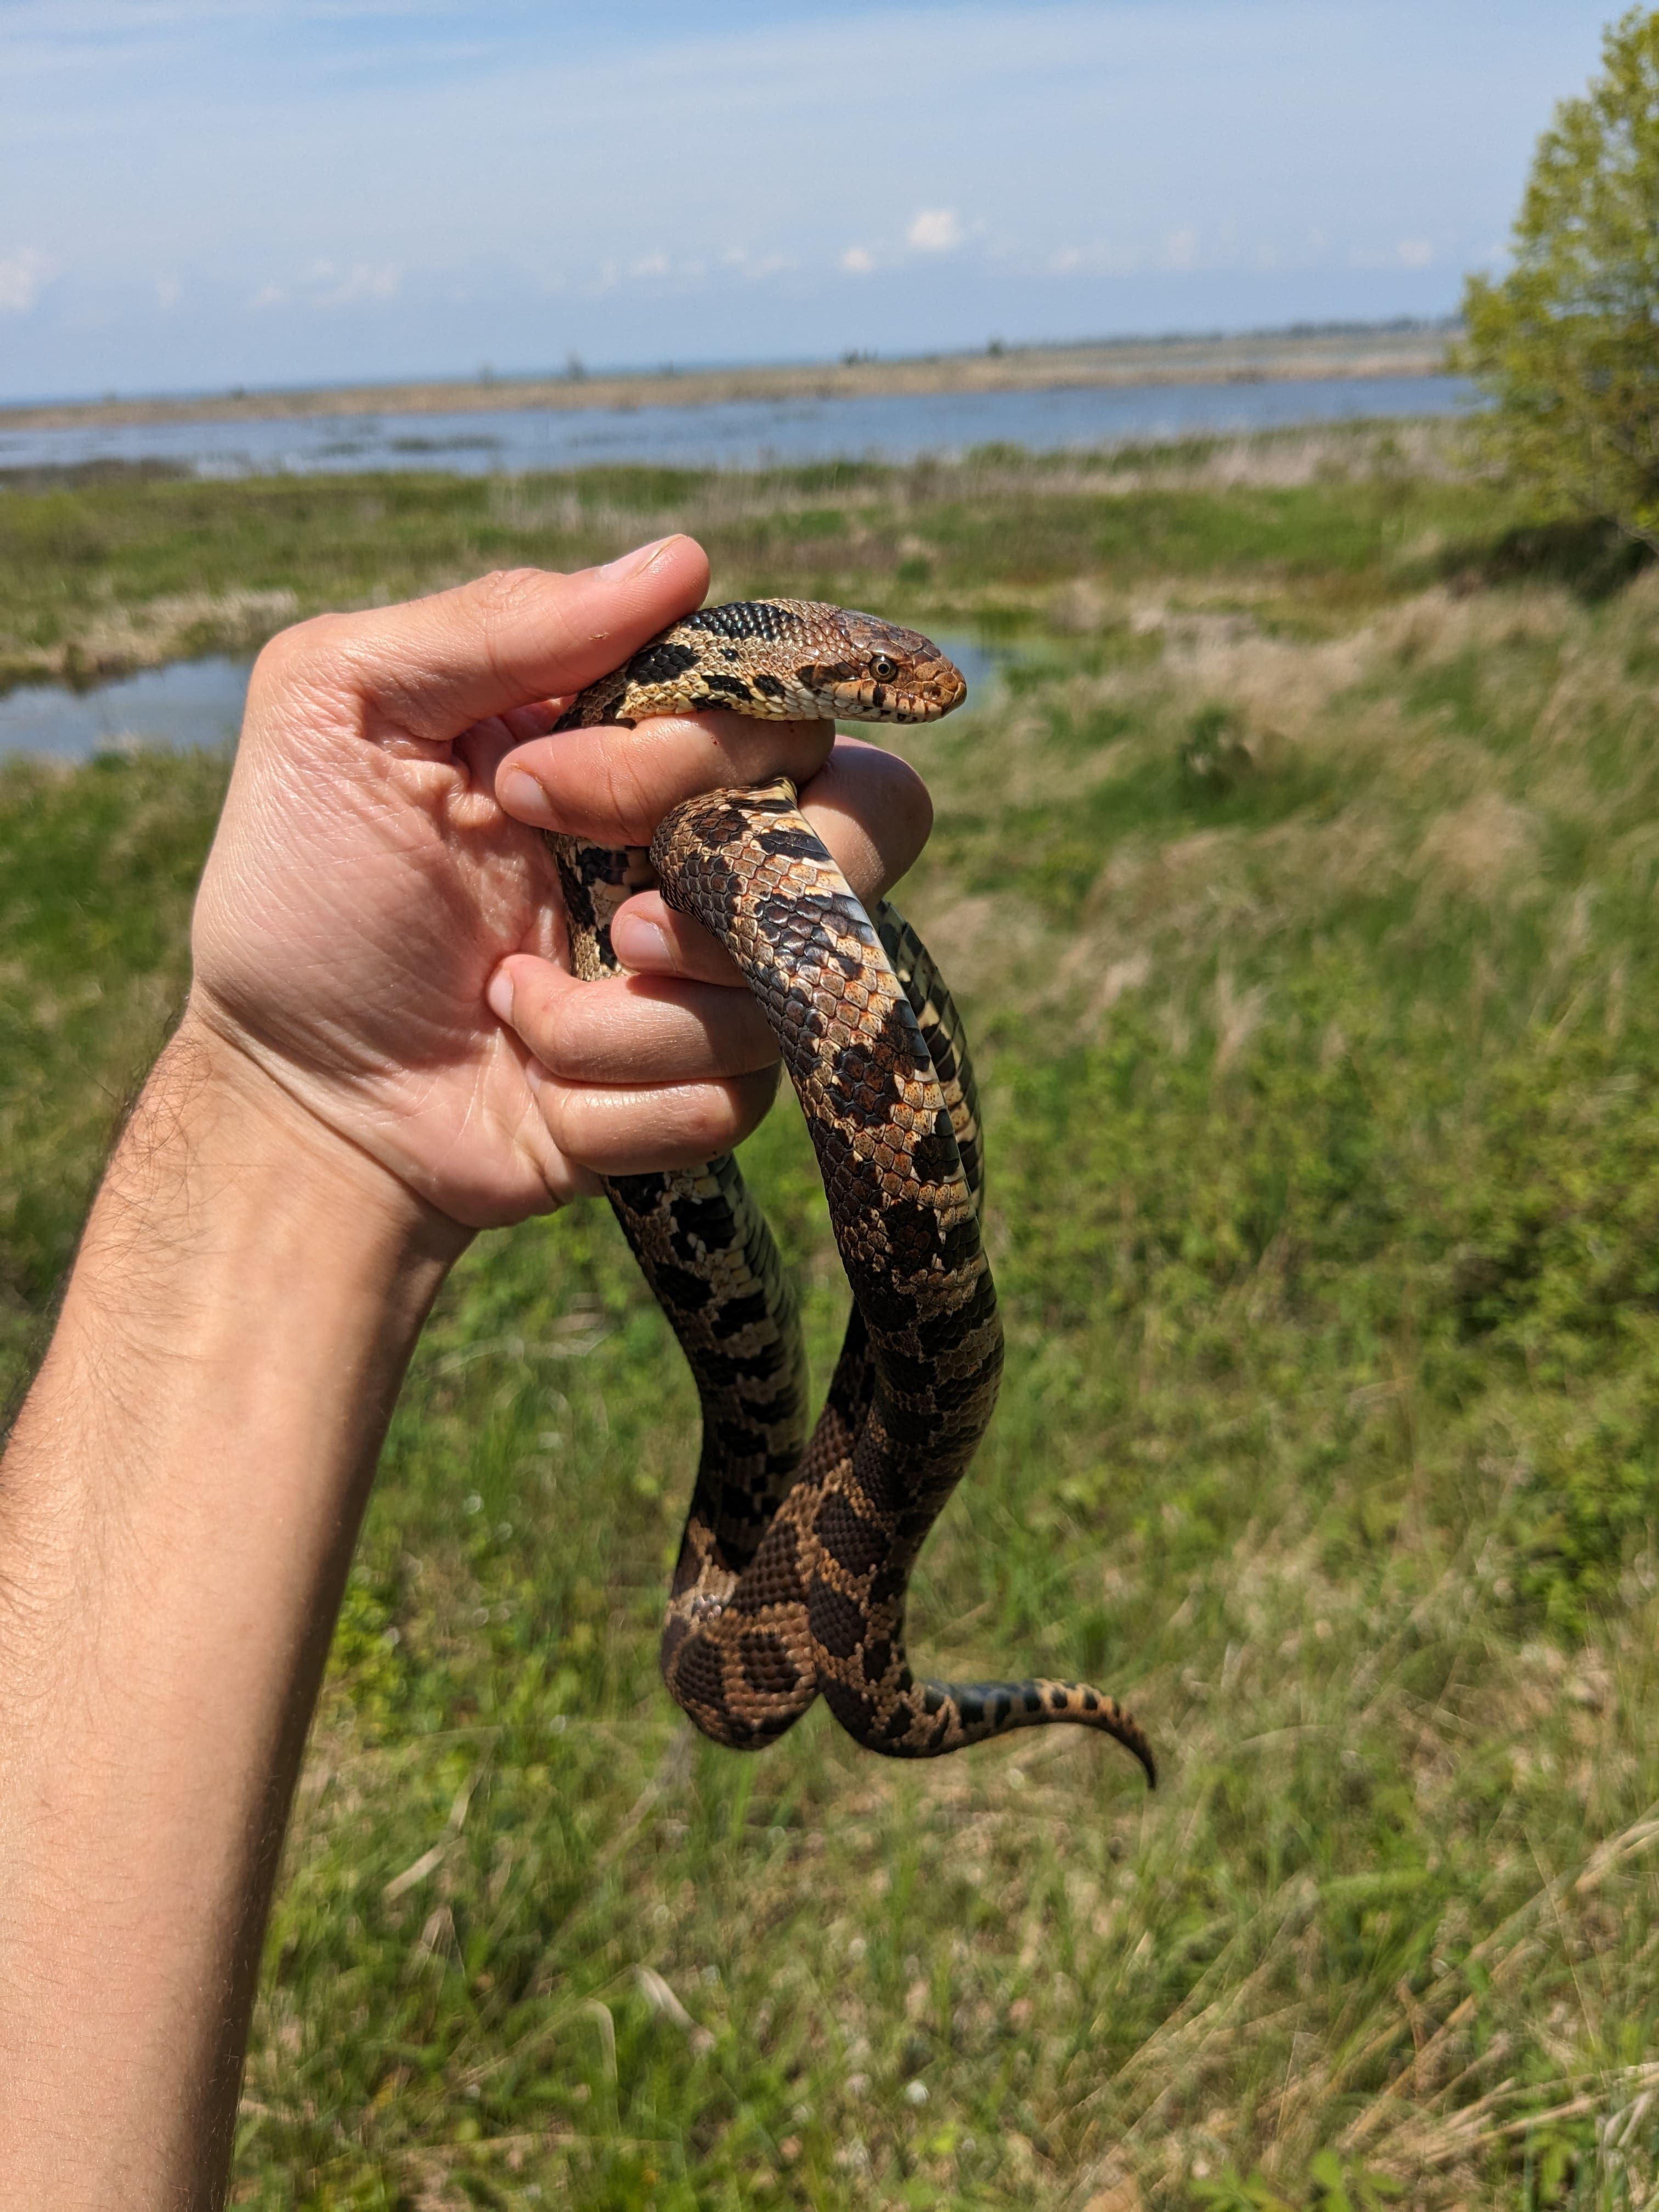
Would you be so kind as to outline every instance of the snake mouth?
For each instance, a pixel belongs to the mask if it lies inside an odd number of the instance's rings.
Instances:
[[[900,703],[901,719],[908,721],[933,721],[955,710],[967,697],[968,684],[953,665],[948,667],[948,672],[928,682],[926,685],[904,696]]]
[[[945,663],[921,681],[901,689],[890,684],[873,688],[876,695],[872,700],[872,686],[866,683],[858,688],[865,696],[864,712],[872,718],[903,724],[927,723],[938,720],[960,706],[967,696],[967,683],[952,664]]]
[[[871,678],[834,684],[825,693],[830,710],[837,718],[890,725],[911,725],[933,721],[952,710],[966,695],[966,684],[958,678],[954,688],[929,684],[925,688],[901,690],[890,682],[883,683]]]

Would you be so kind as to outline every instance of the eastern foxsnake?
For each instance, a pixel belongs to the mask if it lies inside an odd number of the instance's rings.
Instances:
[[[1145,1734],[1117,1702],[1087,1686],[1040,1680],[951,1686],[912,1676],[903,1639],[907,1579],[926,1535],[970,1460],[994,1407],[1004,1352],[995,1295],[979,1231],[982,1156],[973,1075],[957,1012],[925,947],[885,902],[868,917],[781,781],[691,799],[660,824],[647,856],[554,836],[576,975],[587,980],[617,972],[608,925],[622,900],[655,880],[670,906],[700,921],[734,957],[770,1024],[806,1115],[854,1305],[822,1415],[807,1437],[804,1355],[793,1298],[770,1234],[729,1155],[698,1170],[614,1178],[605,1188],[623,1230],[691,1364],[703,1412],[702,1456],[662,1632],[661,1669],[672,1695],[704,1734],[731,1747],[761,1748],[787,1730],[819,1693],[860,1743],[890,1756],[933,1757],[1020,1727],[1072,1722],[1113,1735],[1156,1777]],[[927,638],[860,613],[787,599],[709,607],[675,624],[578,696],[559,729],[724,708],[761,717],[914,723],[938,719],[966,696],[964,679]]]

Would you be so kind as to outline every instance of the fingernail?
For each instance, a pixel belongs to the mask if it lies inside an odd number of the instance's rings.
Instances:
[[[498,789],[499,802],[510,812],[538,826],[551,825],[554,817],[545,790],[532,775],[521,769],[513,769],[501,778]]]
[[[497,1018],[504,1024],[511,1023],[514,993],[511,977],[504,969],[498,969],[489,980],[486,993],[487,1002]]]
[[[624,578],[647,573],[653,566],[663,550],[673,541],[674,533],[627,553],[602,566],[597,573],[607,578]]]
[[[617,957],[627,966],[637,971],[672,969],[674,965],[673,950],[662,927],[639,916],[619,915],[612,924],[612,945]]]

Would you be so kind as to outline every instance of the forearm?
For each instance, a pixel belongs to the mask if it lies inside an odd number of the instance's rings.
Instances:
[[[219,2201],[267,1898],[304,1735],[374,1465],[410,1347],[462,1232],[418,1205],[384,1170],[319,1127],[224,1045],[188,1023],[152,1075],[95,1204],[51,1349],[0,1470],[0,2202],[40,2208],[208,2206]]]

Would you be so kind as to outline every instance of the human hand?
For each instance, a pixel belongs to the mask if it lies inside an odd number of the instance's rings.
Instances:
[[[574,575],[515,571],[380,612],[319,617],[275,639],[256,664],[239,758],[197,905],[190,1026],[205,1026],[328,1130],[456,1222],[474,1228],[518,1220],[596,1187],[599,1175],[696,1163],[738,1142],[762,1117],[774,1090],[775,1052],[761,1016],[712,939],[647,893],[619,911],[612,941],[635,975],[586,985],[568,976],[555,867],[538,828],[557,827],[611,846],[642,844],[671,807],[697,792],[787,774],[801,787],[803,807],[866,902],[904,872],[924,842],[930,817],[923,787],[894,756],[833,738],[830,726],[713,715],[548,735],[562,702],[703,599],[708,564],[693,540],[677,538]]]

